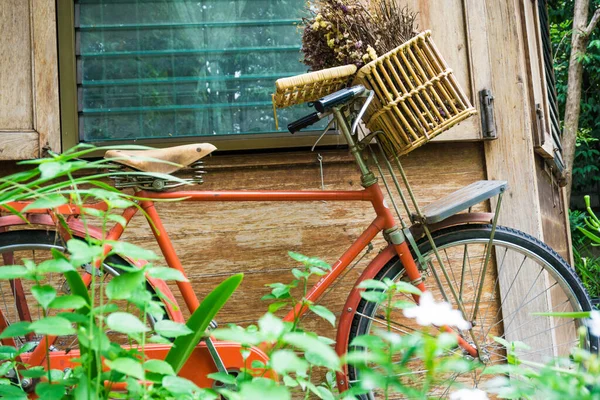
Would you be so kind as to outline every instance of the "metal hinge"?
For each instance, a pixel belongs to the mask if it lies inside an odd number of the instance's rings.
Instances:
[[[535,107],[536,119],[536,131],[534,137],[534,146],[538,146],[540,147],[544,146],[546,140],[545,135],[545,122],[544,113],[540,105],[542,104],[536,103]]]
[[[494,109],[493,104],[494,98],[490,89],[484,89],[479,92],[481,110],[482,134],[484,139],[497,139],[497,133],[494,115]]]

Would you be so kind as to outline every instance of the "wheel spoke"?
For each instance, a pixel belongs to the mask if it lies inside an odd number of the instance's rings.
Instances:
[[[577,329],[582,321],[575,319],[564,320],[535,314],[547,312],[584,311],[590,307],[583,290],[579,287],[570,267],[540,242],[524,234],[498,226],[492,245],[488,249],[490,226],[482,226],[477,228],[469,227],[449,229],[448,233],[432,234],[439,252],[437,258],[427,240],[420,240],[419,245],[434,279],[425,283],[438,302],[452,300],[451,304],[461,306],[472,315],[477,309],[477,297],[481,298],[479,310],[475,315],[469,339],[475,342],[487,365],[506,363],[507,352],[503,345],[493,340],[492,336],[498,336],[510,341],[519,341],[532,344],[532,350],[518,353],[525,360],[535,361],[545,354],[561,354],[577,343]],[[478,387],[492,377],[477,370],[458,374],[448,372],[432,385],[428,396],[433,398],[446,397],[455,382],[464,385]],[[357,310],[355,321],[365,320],[369,323],[362,323],[357,334],[373,333],[375,326],[389,326],[382,316],[386,315],[384,303]],[[426,372],[422,359],[401,360],[401,355],[397,355],[398,368],[404,384],[418,388]],[[393,311],[392,330],[402,334],[409,334],[419,329],[414,320],[407,319],[399,312]],[[393,262],[388,264],[377,276],[397,280],[403,279],[404,272],[400,263]],[[360,373],[352,367],[349,371],[352,384],[360,379]],[[545,346],[536,346],[546,335],[553,340]],[[380,399],[380,393],[375,392],[363,399]],[[459,348],[448,350],[448,355],[464,352]],[[487,271],[483,262],[490,253]],[[453,297],[456,292],[458,301]],[[404,371],[408,367],[413,371]]]

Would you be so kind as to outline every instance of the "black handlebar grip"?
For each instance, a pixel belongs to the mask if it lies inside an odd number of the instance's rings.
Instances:
[[[320,119],[318,112],[314,112],[295,121],[288,124],[288,129],[292,134],[319,121]]]
[[[317,111],[322,113],[331,108],[337,105],[345,103],[351,100],[355,96],[360,94],[365,91],[364,86],[358,85],[353,87],[349,88],[342,89],[338,91],[328,95],[318,100],[314,104],[314,106]]]

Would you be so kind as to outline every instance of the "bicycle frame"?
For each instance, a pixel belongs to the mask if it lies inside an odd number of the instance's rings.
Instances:
[[[146,217],[168,266],[180,270],[185,276],[185,272],[153,201],[180,199],[184,201],[205,202],[258,202],[271,201],[286,202],[309,201],[359,201],[371,203],[376,215],[372,222],[332,266],[331,270],[310,289],[306,296],[309,301],[317,302],[320,297],[339,276],[382,230],[391,244],[376,257],[359,278],[347,301],[339,323],[336,350],[341,355],[347,350],[348,338],[343,336],[342,332],[347,331],[352,321],[360,296],[357,286],[363,280],[372,278],[381,265],[398,254],[410,279],[420,290],[426,290],[408,245],[400,233],[392,213],[385,204],[383,194],[379,185],[375,184],[362,190],[346,191],[187,191],[159,192],[139,191],[134,194],[143,200],[138,205],[146,212]],[[77,206],[63,205],[54,210],[53,213],[67,216],[67,222],[74,233],[81,234],[85,232],[82,222],[77,217],[81,212]],[[433,231],[447,226],[469,222],[489,222],[493,215],[485,213],[457,215],[445,221],[443,225],[429,227]],[[190,282],[176,282],[188,309],[191,313],[198,307],[199,301]],[[28,219],[32,224],[53,225],[57,224],[48,209],[27,210]],[[47,346],[39,346],[24,360],[33,365],[41,365],[45,360],[47,347],[54,342],[55,338],[50,337],[41,341]],[[64,366],[73,357],[73,353],[52,352],[50,356],[52,365]],[[162,281],[149,279],[151,285],[165,294],[175,305],[175,299],[168,286]],[[116,223],[104,236],[108,240],[118,240],[126,228]],[[9,226],[23,224],[22,220],[15,216],[0,217],[0,231]],[[298,303],[285,317],[285,321],[292,321],[305,313],[307,308]],[[184,322],[182,313],[170,304],[166,304],[168,315],[175,321]],[[239,365],[239,360],[233,355],[230,344],[222,358],[226,364]],[[138,207],[128,207],[122,214],[128,224],[137,213]],[[347,388],[346,368],[338,374],[338,384],[341,389]],[[166,354],[165,349],[154,349],[152,345],[148,345],[147,355],[155,357]],[[19,202],[9,205],[18,211],[23,210],[30,202]],[[103,238],[102,230],[88,227],[88,231],[96,238]],[[106,203],[98,203],[87,206],[99,209],[106,209]],[[470,345],[460,338],[462,348],[475,351]],[[142,260],[130,261],[140,267],[146,263]],[[84,279],[88,284],[91,279],[91,274],[85,274]],[[209,358],[204,347],[199,352]],[[0,309],[0,321],[4,320]]]

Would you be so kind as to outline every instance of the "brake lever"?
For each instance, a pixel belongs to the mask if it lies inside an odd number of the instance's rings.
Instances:
[[[374,96],[374,91],[369,89],[369,93],[367,98],[363,104],[363,105],[356,117],[351,129],[351,134],[354,135],[357,129],[358,125],[367,109],[371,101],[373,100]]]

